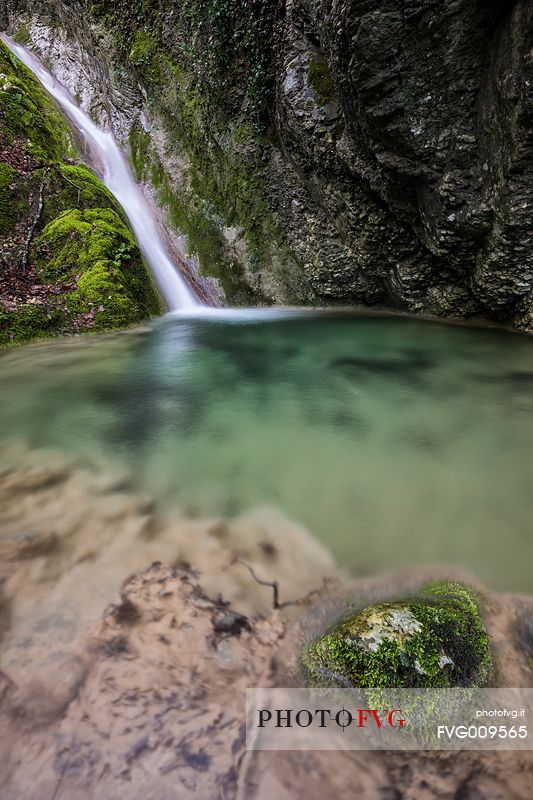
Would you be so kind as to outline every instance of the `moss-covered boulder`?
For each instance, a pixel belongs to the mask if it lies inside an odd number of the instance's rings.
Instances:
[[[94,208],[81,210],[72,209],[62,213],[45,227],[39,239],[36,249],[39,272],[50,283],[61,283],[74,280],[74,287],[64,299],[76,327],[89,324],[95,331],[127,326],[133,320],[145,318],[158,312],[158,305],[154,301],[149,281],[143,280],[143,270],[139,252],[133,235],[113,209]]]
[[[123,210],[97,177],[85,166],[77,163],[77,141],[53,102],[27,68],[0,41],[0,346],[21,343],[32,339],[91,330],[100,331],[128,326],[160,312],[161,304]]]
[[[429,585],[416,597],[372,605],[337,623],[305,647],[301,659],[308,683],[313,686],[351,686],[363,688],[425,688],[472,687],[486,685],[491,673],[491,659],[488,641],[489,637],[482,622],[474,593],[463,585],[453,582],[440,582]]]

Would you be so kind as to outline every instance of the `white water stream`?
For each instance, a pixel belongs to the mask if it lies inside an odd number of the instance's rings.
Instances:
[[[197,309],[200,305],[169,255],[158,229],[150,208],[132,175],[125,157],[112,134],[99,128],[77,104],[68,91],[59,84],[38,58],[4,34],[0,34],[2,41],[32,72],[61,108],[70,121],[83,136],[95,160],[101,167],[103,183],[116,198],[125,211],[140,247],[152,271],[162,296],[170,310],[186,310]]]

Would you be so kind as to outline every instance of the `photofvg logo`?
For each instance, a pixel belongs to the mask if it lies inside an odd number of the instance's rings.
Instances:
[[[361,690],[351,689],[277,689],[247,689],[246,697],[247,748],[253,750],[455,750],[518,750],[531,749],[529,731],[533,731],[533,689],[448,689],[438,690],[416,689],[394,690],[388,689]]]
[[[334,724],[343,731],[350,726],[355,724],[359,728],[364,728],[370,725],[375,726],[378,730],[387,725],[391,728],[405,726],[402,709],[348,709],[344,707],[337,711],[331,709],[319,708],[312,709],[302,708],[295,710],[288,708],[284,709],[278,708],[271,710],[267,708],[262,708],[258,710],[259,717],[258,728],[264,728],[271,724],[278,728],[283,727],[309,727],[314,724],[324,728]]]

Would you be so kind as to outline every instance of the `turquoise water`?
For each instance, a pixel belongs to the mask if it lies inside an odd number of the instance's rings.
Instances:
[[[192,515],[232,515],[262,503],[273,504],[307,527],[356,575],[416,563],[446,562],[466,568],[495,588],[532,591],[533,520],[533,339],[499,330],[449,325],[402,317],[348,314],[267,312],[217,317],[167,317],[141,332],[42,343],[8,352],[1,356],[0,439],[24,438],[33,445],[57,448],[131,468],[139,485],[167,505],[175,504]]]

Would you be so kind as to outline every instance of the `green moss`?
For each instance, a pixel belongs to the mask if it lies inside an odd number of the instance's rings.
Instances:
[[[56,168],[63,181],[62,196],[63,203],[86,208],[108,207],[114,209],[125,221],[125,214],[114,197],[89,168],[84,165],[71,165],[60,163]]]
[[[156,81],[158,80],[160,74],[159,55],[159,49],[156,41],[150,34],[144,31],[137,31],[133,37],[128,58],[131,65],[143,71],[146,77]]]
[[[86,320],[88,326],[95,330],[123,327],[157,313],[160,309],[133,236],[113,209],[73,209],[65,212],[46,226],[35,246],[36,262],[44,281],[52,283],[64,283],[75,278],[78,288],[67,295],[67,305],[74,316],[92,314],[91,318]]]
[[[4,234],[8,232],[15,223],[17,219],[17,206],[13,201],[13,194],[17,184],[18,174],[12,167],[4,163],[0,163],[0,234]]]
[[[328,66],[325,61],[314,60],[309,63],[308,68],[308,80],[311,87],[323,105],[325,105],[334,98],[334,82]]]
[[[67,310],[59,304],[51,307],[47,304],[39,305],[28,304],[20,306],[16,310],[7,312],[0,303],[0,346],[19,344],[35,339],[42,339],[55,335],[59,332],[67,332],[70,328],[70,318]]]
[[[9,311],[0,308],[0,345],[18,344],[32,339],[87,330],[100,331],[125,327],[160,312],[160,303],[131,232],[112,208],[72,209],[63,212],[46,225],[34,246],[34,261],[43,284],[53,284],[66,289],[45,296]]]
[[[251,288],[246,276],[241,256],[236,258],[223,233],[223,227],[236,227],[246,245],[246,259],[253,273],[270,273],[284,285],[287,299],[297,296],[297,290],[301,292],[302,271],[292,255],[284,246],[282,235],[264,196],[261,172],[262,145],[258,140],[258,135],[250,126],[242,125],[234,132],[225,149],[210,147],[206,140],[200,115],[203,111],[201,101],[195,104],[192,97],[186,107],[189,115],[178,135],[184,143],[189,162],[188,182],[176,189],[169,179],[158,157],[150,151],[149,137],[136,134],[130,141],[133,145],[132,159],[138,174],[140,162],[144,164],[143,176],[146,177],[146,164],[150,164],[148,176],[158,192],[158,201],[168,209],[171,223],[187,236],[189,252],[198,257],[202,274],[216,277],[222,285],[228,302],[234,306],[269,302],[257,287]],[[247,161],[240,159],[239,147],[247,147]],[[281,253],[275,264],[273,258],[273,253]],[[296,285],[291,296],[291,281]]]
[[[135,177],[138,181],[142,181],[145,176],[145,172],[148,165],[148,155],[150,139],[148,135],[143,128],[138,118],[131,127],[129,133],[129,137],[130,157]]]
[[[8,145],[17,140],[25,141],[27,152],[39,160],[47,163],[63,157],[68,153],[73,152],[72,138],[68,127],[48,96],[27,68],[4,44],[0,42],[0,116],[2,137]]]
[[[21,25],[13,37],[14,41],[22,45],[26,45],[30,43],[31,37],[29,28],[25,25]]]
[[[151,63],[152,59],[157,55],[157,44],[151,35],[143,31],[137,31],[134,35],[131,45],[129,56],[131,63],[137,66],[145,66]]]
[[[226,113],[243,105],[247,108],[250,122],[257,128],[265,127],[274,92],[274,51],[276,39],[277,20],[282,8],[279,0],[263,0],[259,3],[254,0],[184,0],[181,7],[180,24],[184,33],[184,44],[181,49],[182,56],[190,63],[196,84],[208,99],[209,105],[224,109]]]
[[[193,191],[184,191],[178,196],[174,190],[160,162],[154,159],[151,165],[151,181],[157,189],[159,202],[166,208],[169,215],[170,223],[186,235],[188,253],[197,257],[201,274],[215,277],[220,281],[227,299],[233,305],[246,305],[252,301],[252,292],[244,279],[242,266],[230,255],[222,230],[224,221],[217,212],[216,207]]]
[[[258,137],[257,133],[251,125],[247,123],[241,123],[240,125],[236,126],[233,132],[233,136],[234,142],[238,145],[254,145],[256,142]]]
[[[479,614],[475,596],[467,587],[452,582],[430,584],[418,597],[370,606],[340,622],[305,647],[301,659],[308,683],[320,686],[350,685],[363,688],[443,688],[457,686],[467,687],[487,685],[491,670],[491,659],[487,634]]]
[[[29,230],[34,221],[38,199],[42,187],[44,203],[37,225],[30,255],[28,293],[22,300],[16,290],[0,311],[0,345],[23,342],[30,339],[91,329],[102,330],[127,326],[161,312],[161,303],[128,225],[125,213],[112,195],[86,166],[68,163],[76,154],[70,129],[49,97],[22,62],[0,42],[0,139],[6,163],[0,163],[0,233],[3,256],[15,279],[19,280],[22,255],[20,231]],[[140,41],[136,57],[141,58]]]

